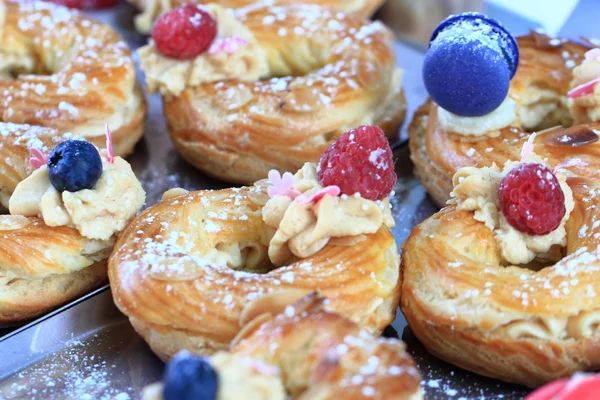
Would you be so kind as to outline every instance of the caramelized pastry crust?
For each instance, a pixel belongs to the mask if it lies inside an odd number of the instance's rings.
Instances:
[[[252,0],[196,0],[192,2],[181,0],[130,0],[142,13],[135,18],[136,29],[142,33],[150,33],[154,21],[161,15],[173,9],[186,4],[200,4],[217,3],[223,7],[235,9],[260,7],[266,5],[292,5],[300,3],[303,4],[314,4],[366,18],[370,17],[379,7],[383,2],[383,0],[285,0],[260,1]]]
[[[0,51],[0,93],[4,93],[0,108],[1,121],[52,127],[64,132],[71,132],[99,146],[104,144],[104,127],[107,122],[113,131],[114,152],[117,156],[131,153],[135,144],[141,137],[146,109],[145,100],[136,79],[135,67],[129,47],[116,32],[106,25],[97,22],[74,11],[44,2],[1,2],[0,7],[0,39],[2,43]]]
[[[280,7],[262,7],[236,13],[235,17],[249,32],[249,47],[244,50],[243,60],[235,63],[245,63],[249,70],[263,69],[261,78],[219,79],[199,83],[203,74],[195,70],[206,59],[211,60],[224,55],[201,55],[195,60],[172,64],[173,60],[164,59],[165,67],[157,68],[159,61],[151,59],[144,63],[145,49],[139,53],[147,81],[157,79],[154,75],[171,74],[188,64],[192,66],[181,76],[189,80],[183,90],[169,93],[162,89],[165,114],[172,139],[177,149],[187,161],[208,174],[234,183],[249,184],[267,175],[269,170],[296,171],[307,161],[317,161],[324,149],[348,129],[365,124],[377,124],[390,136],[396,136],[404,117],[405,103],[401,87],[402,72],[397,68],[391,31],[379,22],[371,22],[316,6],[299,5]]]
[[[421,399],[420,377],[413,360],[405,350],[404,344],[399,340],[375,338],[358,325],[334,313],[325,310],[329,300],[312,295],[280,310],[270,309],[246,326],[233,343],[231,353],[248,357],[278,367],[281,371],[287,392],[295,399],[363,399],[367,397],[386,399]],[[271,317],[278,312],[282,314]]]
[[[538,131],[534,144],[536,153],[546,160],[551,169],[568,160],[579,159],[584,162],[568,168],[567,183],[572,191],[575,205],[566,226],[566,246],[559,261],[550,265],[505,266],[501,264],[500,250],[491,230],[475,219],[472,211],[461,211],[451,204],[415,228],[402,249],[401,308],[413,332],[433,354],[456,365],[484,375],[529,386],[533,386],[583,370],[597,370],[600,366],[600,347],[598,343],[600,312],[600,274],[600,223],[598,209],[600,202],[599,143],[600,121],[573,127],[559,127]],[[561,124],[567,126],[573,123],[573,116],[566,107],[566,96],[572,77],[572,68],[580,64],[587,49],[584,45],[558,40],[550,44],[534,34],[519,39],[521,61],[509,94],[521,109],[517,123],[501,130],[493,137],[486,136],[473,141],[445,131],[437,123],[437,107],[430,100],[420,109],[410,128],[412,156],[418,177],[439,205],[445,203],[452,189],[452,177],[460,167],[502,165],[508,160],[519,160],[521,148],[530,135],[525,131]],[[541,117],[533,124],[527,117]]]
[[[0,215],[0,324],[13,324],[31,319],[80,296],[95,287],[106,281],[106,260],[112,248],[113,241],[101,241],[88,239],[80,235],[76,229],[64,227],[49,227],[39,218],[8,215]]]
[[[280,307],[275,305],[246,325],[237,337],[227,355],[232,358],[264,366],[265,371],[281,380],[290,399],[303,400],[363,399],[368,398],[394,400],[415,400],[423,398],[420,386],[420,377],[414,362],[400,340],[376,338],[364,331],[356,324],[334,313],[325,310],[323,304],[328,301],[312,294],[291,305]],[[162,400],[160,383],[144,390],[144,400]],[[225,397],[219,390],[218,400],[240,397]],[[247,380],[257,379],[251,374],[247,374]],[[283,399],[278,396],[269,396],[270,400]]]
[[[161,358],[168,359],[182,349],[205,355],[226,349],[245,323],[279,304],[288,304],[316,290],[329,299],[328,308],[357,323],[371,333],[378,333],[393,320],[398,302],[398,275],[399,259],[394,238],[385,226],[353,246],[329,245],[314,255],[275,269],[270,263],[267,252],[271,229],[262,220],[262,202],[257,199],[266,195],[260,187],[193,192],[164,200],[139,215],[120,236],[109,262],[109,276],[116,305],[128,316],[134,327]]]

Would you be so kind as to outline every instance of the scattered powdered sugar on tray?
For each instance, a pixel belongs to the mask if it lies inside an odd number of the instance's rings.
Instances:
[[[407,348],[416,362],[422,378],[421,385],[427,399],[462,400],[513,400],[522,399],[527,392],[524,388],[514,385],[507,384],[496,380],[481,377],[439,360],[428,353],[412,334],[405,331],[401,338],[407,343]]]
[[[70,341],[66,346],[65,350],[60,351],[16,374],[12,379],[12,383],[7,386],[0,386],[0,399],[32,399],[65,398],[83,400],[129,400],[135,398],[135,390],[129,387],[124,390],[114,389],[114,382],[119,379],[117,365],[104,359],[99,352],[94,352],[95,346],[90,346],[90,342],[100,342],[99,335],[93,335],[90,340],[82,341]]]

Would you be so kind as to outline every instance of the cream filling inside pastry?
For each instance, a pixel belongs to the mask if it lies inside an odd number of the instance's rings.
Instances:
[[[237,79],[241,81],[256,81],[269,75],[269,68],[266,51],[259,45],[251,31],[235,16],[232,10],[226,9],[214,4],[210,4],[205,7],[215,19],[217,23],[218,30],[216,39],[236,37],[244,40],[247,44],[242,44],[237,51],[229,52],[221,51],[211,54],[208,50],[202,53],[192,60],[179,60],[168,58],[160,54],[156,47],[152,42],[138,50],[141,67],[144,72],[148,90],[151,94],[158,91],[162,94],[177,96],[186,88],[195,86],[205,82],[211,82],[228,79]]]
[[[247,241],[226,243],[220,242],[213,247],[202,252],[201,259],[236,270],[244,270],[245,272],[266,273],[271,269],[269,265],[264,265],[268,263],[267,244],[266,240],[256,241],[257,242]],[[174,188],[165,192],[162,197],[162,201],[166,201],[189,193],[188,191],[182,188]],[[207,216],[210,222],[211,217]]]
[[[236,400],[240,399],[255,400],[285,400],[286,396],[279,369],[273,366],[262,363],[243,356],[229,354],[225,352],[221,352],[212,357],[211,363],[218,373],[220,380],[218,392],[218,400]]]
[[[438,106],[438,122],[444,130],[462,135],[476,137],[488,135],[486,136],[497,136],[497,131],[511,125],[516,119],[516,104],[511,98],[507,97],[498,108],[486,115],[478,117],[465,117],[456,115]]]
[[[136,29],[142,33],[151,33],[154,21],[161,15],[167,12],[173,8],[171,5],[170,0],[137,0],[133,2],[141,5],[142,11],[141,13],[135,16],[134,21]]]
[[[540,130],[559,125],[572,125],[573,119],[568,108],[568,100],[567,95],[533,84],[527,86],[520,92],[513,91],[511,95],[517,102],[517,114],[523,128],[531,131]]]
[[[583,123],[600,121],[600,83],[595,83],[592,93],[587,94],[574,98],[569,98],[568,102],[569,108],[575,119],[575,123]],[[573,78],[571,82],[571,89],[594,80],[600,78],[600,58],[585,59],[582,63],[573,69]]]
[[[211,357],[211,363],[218,375],[219,381],[217,395],[215,400],[283,400],[287,399],[278,368],[243,356],[220,352]],[[162,400],[162,383],[147,386],[144,390],[143,396],[144,400]]]
[[[263,221],[274,230],[269,242],[268,253],[271,262],[277,266],[284,265],[295,257],[306,258],[318,252],[330,242],[337,245],[351,245],[365,239],[363,235],[375,233],[384,225],[391,229],[395,225],[388,199],[381,201],[374,201],[355,196],[343,196],[335,197],[326,194],[318,203],[301,204],[286,196],[275,196],[267,201],[262,211]],[[296,183],[294,187],[303,196],[311,195],[323,189],[319,182],[315,164],[307,163],[295,175]]]
[[[221,265],[225,265],[232,269],[237,270],[242,269],[247,272],[267,272],[269,268],[264,266],[265,261],[267,261],[267,247],[260,243],[245,243],[221,243],[203,255],[203,258]]]
[[[521,162],[507,161],[502,170],[494,164],[490,167],[464,167],[457,171],[453,178],[454,187],[450,204],[456,204],[459,210],[474,211],[474,218],[483,223],[494,232],[495,237],[503,263],[519,265],[527,264],[535,259],[554,261],[558,261],[561,257],[559,249],[566,245],[566,232],[565,225],[574,207],[573,194],[566,180],[565,171],[560,169],[555,173],[564,194],[566,212],[558,228],[546,235],[531,235],[518,231],[509,224],[501,211],[498,196],[498,190],[501,180],[513,169],[523,163],[536,163],[547,165],[543,159],[533,152]]]
[[[114,163],[109,163],[107,159],[102,156],[103,171],[101,176],[92,189],[86,189],[75,192],[58,192],[49,182],[48,167],[44,165],[36,170],[27,178],[18,184],[9,201],[10,214],[28,216],[40,216],[48,226],[67,226],[75,228],[84,236],[91,239],[108,240],[116,233],[122,231],[130,220],[135,216],[145,202],[145,192],[128,163],[120,157],[114,157]]]
[[[88,139],[100,136],[104,136],[105,132],[105,126],[108,124],[114,132],[130,124],[135,116],[143,101],[143,96],[138,86],[134,90],[134,94],[128,97],[127,102],[114,107],[114,112],[107,118],[100,120],[92,120],[85,124],[74,126],[71,130],[71,132],[79,137]]]

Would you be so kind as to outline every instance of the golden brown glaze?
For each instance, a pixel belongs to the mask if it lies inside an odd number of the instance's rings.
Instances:
[[[274,305],[246,325],[235,339],[229,352],[229,356],[264,366],[276,367],[290,400],[331,400],[335,399],[360,400],[367,398],[383,400],[416,400],[424,398],[420,387],[420,376],[415,364],[400,340],[375,338],[350,321],[337,314],[325,310],[326,299],[318,297],[313,293],[289,305]],[[162,384],[153,384],[144,390],[144,400],[162,400]],[[254,375],[246,379],[257,379]],[[226,398],[219,394],[218,399]]]
[[[580,370],[597,370],[600,366],[600,347],[598,343],[600,316],[600,258],[600,223],[597,210],[600,203],[600,143],[589,139],[589,129],[600,130],[600,123],[592,123],[574,129],[561,127],[539,132],[535,142],[535,152],[548,160],[551,168],[566,160],[579,158],[589,165],[570,168],[572,175],[567,181],[573,192],[575,207],[567,224],[567,245],[559,262],[541,269],[500,265],[500,254],[493,232],[482,223],[475,220],[472,212],[460,211],[453,206],[445,208],[415,228],[403,247],[401,281],[401,308],[412,330],[431,352],[440,358],[477,373],[533,387]],[[437,202],[444,205],[452,188],[451,177],[462,166],[488,166],[494,163],[501,166],[508,160],[518,160],[524,143],[530,135],[520,127],[502,129],[498,137],[474,141],[461,141],[459,136],[445,132],[436,124],[437,108],[430,100],[418,112],[410,128],[412,156],[418,176]],[[570,42],[548,47],[537,45],[535,35],[519,39],[522,57],[519,69],[512,83],[511,92],[518,104],[527,100],[529,89],[542,86],[564,96],[569,87],[570,69],[564,59],[580,61],[587,48]],[[576,147],[562,143],[566,138],[580,145]]]
[[[117,156],[131,153],[135,144],[142,135],[146,106],[141,90],[136,80],[135,68],[129,47],[116,32],[109,27],[68,9],[43,2],[9,3],[1,2],[0,13],[3,17],[0,57],[0,93],[4,93],[0,108],[1,121],[52,127],[64,132],[71,132],[101,146],[104,141],[104,125],[108,122],[113,132],[114,149]]]
[[[93,264],[80,270],[70,273],[50,275],[42,278],[8,278],[0,275],[0,325],[14,325],[30,321],[74,300],[78,299],[92,290],[106,283],[107,277],[106,261],[102,261]],[[52,234],[50,231],[45,234]]]
[[[232,345],[231,353],[246,356],[279,368],[287,391],[293,399],[308,399],[330,400],[343,398],[348,400],[369,398],[380,399],[421,399],[420,377],[414,362],[400,340],[375,338],[361,329],[359,325],[323,308],[328,300],[310,295],[278,311],[276,307],[246,326]]]
[[[398,277],[399,259],[394,238],[385,226],[353,247],[328,245],[314,256],[299,260],[287,266],[273,269],[267,258],[268,228],[262,220],[262,207],[252,198],[265,195],[257,187],[214,191],[200,191],[165,200],[141,213],[120,236],[109,262],[109,276],[115,303],[130,319],[134,327],[161,358],[167,359],[183,348],[203,355],[226,349],[245,323],[276,304],[288,304],[316,290],[330,299],[328,308],[359,324],[370,332],[378,333],[393,320],[398,302]],[[238,271],[207,259],[216,249],[237,248],[245,259]]]
[[[231,182],[247,184],[266,176],[269,170],[296,171],[307,161],[317,161],[324,149],[348,129],[363,124],[376,124],[381,126],[389,137],[396,136],[404,117],[405,103],[398,79],[401,73],[396,67],[392,33],[383,25],[313,6],[304,5],[284,7],[264,7],[238,15],[267,53],[272,77],[283,77],[276,80],[267,79],[255,82],[242,82],[234,79],[205,83],[185,89],[179,96],[163,95],[164,109],[170,133],[176,148],[185,159],[208,174]],[[263,24],[265,17],[273,17],[273,23]],[[275,15],[285,15],[284,20],[276,19]]]
[[[92,240],[82,237],[76,229],[63,227],[48,227],[40,218],[27,218],[22,216],[0,215],[0,324],[21,322],[38,316],[83,294],[106,280],[106,260],[112,248],[112,243]]]
[[[186,4],[203,4],[216,3],[226,8],[231,8],[235,9],[257,7],[270,4],[277,5],[312,4],[330,8],[336,10],[366,18],[370,17],[379,7],[383,2],[383,0],[304,0],[300,1],[296,0],[269,0],[265,1],[249,0],[196,0],[192,2],[185,0],[129,0],[143,13],[136,17],[136,28],[143,33],[150,33],[150,29],[154,21],[161,15],[173,9]]]

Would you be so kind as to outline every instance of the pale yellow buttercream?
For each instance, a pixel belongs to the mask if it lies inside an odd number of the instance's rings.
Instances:
[[[234,15],[233,11],[211,3],[205,7],[215,19],[218,27],[217,38],[236,37],[244,39],[247,43],[234,53],[229,53],[222,51],[212,55],[205,51],[192,60],[181,60],[173,59],[163,56],[152,42],[138,50],[141,67],[144,72],[148,91],[152,93],[157,91],[164,95],[178,96],[185,89],[202,83],[230,79],[253,82],[269,75],[269,69],[266,51],[259,45],[251,31]]]
[[[395,224],[388,200],[374,201],[355,196],[335,196],[325,195],[319,202],[306,205],[295,201],[286,196],[275,196],[266,203],[262,212],[264,222],[274,230],[269,243],[268,254],[271,261],[274,265],[283,265],[288,262],[294,257],[305,258],[315,254],[333,240],[336,245],[351,245],[364,238],[363,235],[375,233],[384,225],[391,229]],[[300,192],[302,196],[307,196],[322,189],[317,176],[316,165],[312,163],[307,163],[295,175],[296,184],[294,188]]]
[[[76,228],[82,235],[91,239],[107,240],[117,233],[124,229],[127,224],[137,213],[145,202],[145,192],[128,163],[120,157],[115,157],[114,163],[109,163],[106,158],[102,157],[103,171],[101,176],[92,189],[86,189],[75,192],[59,192],[50,184],[47,165],[43,166],[34,171],[30,176],[18,184],[9,202],[9,210],[12,215],[35,216],[40,216],[48,226],[67,226]]]
[[[479,117],[465,117],[454,114],[438,106],[438,122],[443,129],[450,132],[466,136],[476,137],[485,136],[498,136],[499,130],[509,126],[517,120],[516,104],[511,98],[507,97],[500,106],[490,113]]]
[[[225,352],[219,352],[212,357],[210,361],[218,376],[218,386],[216,400],[283,400],[287,398],[283,385],[281,376],[278,368],[243,356],[229,354]],[[144,400],[162,400],[162,384],[158,383],[145,387],[143,395]]]
[[[494,164],[490,167],[465,167],[456,172],[453,178],[454,189],[449,203],[456,204],[458,209],[463,210],[474,211],[474,218],[482,222],[493,231],[502,259],[504,263],[520,265],[529,263],[535,259],[548,260],[554,260],[561,255],[556,249],[566,245],[566,231],[565,226],[574,207],[573,195],[569,186],[566,182],[568,172],[560,169],[555,173],[564,195],[566,212],[559,226],[553,231],[546,235],[531,235],[518,231],[509,224],[500,209],[498,191],[501,180],[513,169],[523,163],[539,163],[546,166],[545,161],[533,152],[521,162],[507,161],[502,170]]]

